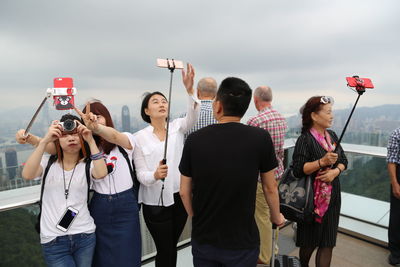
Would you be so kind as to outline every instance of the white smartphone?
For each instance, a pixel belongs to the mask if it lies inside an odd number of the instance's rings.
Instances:
[[[79,212],[79,211],[71,207],[68,207],[64,214],[56,226],[58,229],[64,232],[67,232],[72,223],[77,216]]]
[[[163,68],[168,68],[175,65],[175,69],[183,69],[184,67],[183,62],[178,60],[168,59],[157,59],[157,66]]]

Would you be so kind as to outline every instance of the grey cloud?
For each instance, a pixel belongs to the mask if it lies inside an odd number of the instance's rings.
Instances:
[[[285,92],[295,92],[321,89],[342,90],[344,83],[343,77],[357,73],[373,77],[387,92],[396,90],[398,66],[392,62],[399,62],[398,44],[400,38],[396,31],[400,23],[396,13],[400,5],[397,1],[320,1],[200,1],[80,1],[23,0],[19,1],[2,1],[0,5],[0,44],[1,52],[0,73],[0,93],[7,90],[37,94],[32,91],[51,86],[51,79],[58,76],[72,76],[81,88],[106,97],[114,87],[119,92],[125,91],[134,98],[139,98],[142,92],[167,87],[168,73],[155,67],[155,58],[173,56],[178,59],[191,62],[195,65],[198,75],[215,76],[219,81],[230,75],[244,77],[253,87],[265,83]],[[121,96],[111,94],[108,100],[117,102]],[[180,74],[176,73],[174,82],[177,87],[180,82]],[[384,91],[377,91],[378,96]]]

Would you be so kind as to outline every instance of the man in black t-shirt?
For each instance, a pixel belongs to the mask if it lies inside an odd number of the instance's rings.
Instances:
[[[251,97],[251,90],[245,81],[237,78],[227,78],[220,85],[216,99],[213,104],[213,111],[218,123],[201,129],[191,134],[186,141],[179,168],[182,175],[180,192],[183,203],[189,216],[193,216],[192,225],[192,245],[193,261],[195,266],[248,266],[256,266],[259,252],[259,236],[257,226],[254,218],[255,204],[255,198],[258,176],[261,175],[265,197],[271,209],[271,222],[281,226],[284,222],[284,217],[280,214],[277,187],[274,175],[274,170],[277,165],[273,144],[268,132],[262,129],[241,124],[240,120],[247,110]]]

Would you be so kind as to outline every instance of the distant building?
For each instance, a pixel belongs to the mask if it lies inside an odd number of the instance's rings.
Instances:
[[[130,114],[128,106],[124,105],[122,108],[121,120],[122,122],[122,131],[125,132],[131,132]]]
[[[3,180],[3,172],[4,174],[3,165],[3,160],[0,156],[0,182],[4,181]]]
[[[7,170],[8,174],[10,180],[15,178],[16,176],[16,172],[18,168],[18,162],[17,153],[15,149],[16,148],[8,148],[5,153],[5,157]]]

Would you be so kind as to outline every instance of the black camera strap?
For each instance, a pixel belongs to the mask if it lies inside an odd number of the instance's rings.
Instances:
[[[138,200],[138,195],[140,184],[137,178],[134,161],[129,159],[128,153],[125,150],[125,149],[120,146],[118,146],[118,148],[120,152],[124,157],[126,160],[131,176],[133,184],[133,187],[135,191],[135,195]]]

